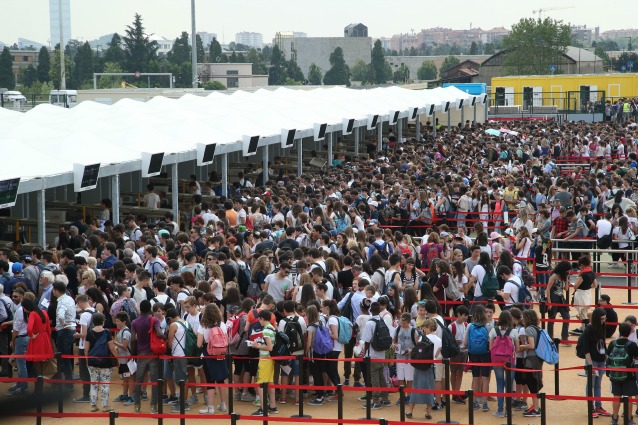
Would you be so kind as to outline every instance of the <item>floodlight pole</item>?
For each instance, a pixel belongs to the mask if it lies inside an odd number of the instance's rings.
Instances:
[[[37,214],[38,228],[38,242],[42,247],[46,247],[46,234],[45,211],[45,189],[43,184],[43,188],[37,192],[37,201],[38,209]]]
[[[191,4],[192,36],[192,80],[192,84],[193,88],[198,88],[198,83],[197,60],[197,53],[196,30],[196,21],[195,4],[195,0],[191,0]]]
[[[415,127],[416,137],[417,141],[420,141],[421,139],[421,128],[420,115],[417,114],[416,118]]]
[[[358,156],[359,154],[359,147],[360,141],[361,127],[357,127],[355,128],[354,129],[354,143],[355,155]]]
[[[328,151],[328,167],[332,167],[333,164],[332,159],[333,155],[333,151],[332,132],[331,132],[327,134],[326,135]]]
[[[228,155],[229,154],[225,153],[221,155],[222,162],[221,167],[221,176],[222,194],[224,197],[228,196]]]
[[[383,125],[380,116],[377,125],[377,139],[378,137],[377,144],[377,151],[382,151],[382,142],[383,136],[382,131]]]
[[[59,0],[59,21],[60,43],[60,90],[66,90],[65,60],[64,48],[65,48],[63,41],[64,37],[63,36],[63,0]]]
[[[116,174],[111,177],[111,189],[112,211],[112,215],[113,223],[120,223],[120,185],[119,170]]]

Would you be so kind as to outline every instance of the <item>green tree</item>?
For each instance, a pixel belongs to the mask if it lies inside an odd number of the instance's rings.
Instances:
[[[119,88],[121,86],[122,78],[117,76],[101,76],[98,82],[98,87],[101,89]],[[122,73],[123,71],[119,63],[113,62],[106,62],[104,66],[103,72],[108,73]]]
[[[181,37],[176,38],[172,48],[167,55],[167,60],[171,63],[180,65],[185,62],[191,62],[191,47],[189,41],[189,37],[187,32],[182,32]]]
[[[61,79],[60,74],[61,69],[60,64],[60,49],[58,43],[55,48],[51,63],[50,74],[49,72],[50,79],[53,83],[54,87],[59,88]],[[74,85],[71,84],[70,78],[73,74],[73,62],[70,57],[65,55],[65,78],[67,87],[70,88]]]
[[[303,83],[304,79],[304,75],[302,71],[296,62],[292,59],[286,62],[286,76],[291,79],[298,82]]]
[[[80,88],[87,81],[91,81],[93,77],[94,62],[93,51],[88,42],[85,42],[77,51],[74,59],[73,78],[75,87]]]
[[[264,46],[261,51],[262,56],[264,63],[268,63],[271,61],[272,49],[268,46]]]
[[[150,62],[157,58],[158,45],[156,41],[151,41],[142,23],[142,16],[136,13],[133,24],[126,27],[126,36],[123,37],[125,48],[125,58],[126,68],[128,72],[146,71]]]
[[[432,61],[424,61],[417,71],[417,78],[420,80],[432,80],[436,79],[437,75],[437,69],[435,63]]]
[[[112,37],[107,49],[104,54],[104,60],[105,64],[109,62],[116,64],[122,69],[125,65],[125,53],[122,47],[122,39],[119,34],[115,33]]]
[[[355,64],[351,69],[351,79],[354,81],[359,81],[365,84],[367,81],[367,77],[369,66],[370,65],[362,60],[358,60]]]
[[[331,69],[327,71],[323,79],[323,83],[326,85],[345,85],[349,87],[351,85],[350,80],[350,70],[344,59],[342,47],[337,47],[331,54],[329,60],[331,65]]]
[[[205,52],[203,42],[200,36],[196,34],[196,42],[197,62],[200,63],[204,63],[205,61]]]
[[[43,46],[40,50],[38,56],[37,79],[41,82],[48,82],[50,79],[49,74],[51,63],[50,57],[49,53],[48,48]]]
[[[632,43],[632,38],[630,37],[628,42],[627,49],[629,51],[633,51],[634,49]]]
[[[491,55],[495,54],[495,49],[493,44],[491,43],[486,43],[484,46],[484,48],[483,53],[486,55]]]
[[[205,90],[225,90],[227,89],[221,82],[213,80],[209,80],[203,86]]]
[[[444,78],[443,77],[446,71],[450,68],[459,64],[460,60],[455,56],[447,56],[444,60],[440,68],[439,73],[440,78]]]
[[[312,63],[309,68],[308,74],[308,78],[309,84],[314,85],[321,85],[322,83],[322,79],[323,77],[321,68],[314,63]]]
[[[398,84],[405,83],[409,78],[409,70],[403,63],[393,74],[393,82],[396,83],[400,83]]]
[[[413,47],[411,47],[409,51],[409,56],[417,56],[417,50]]]
[[[629,70],[627,66],[627,62],[631,61],[634,63],[633,70],[635,70],[638,66],[638,54],[634,52],[623,52],[618,58],[613,61],[614,69],[617,71],[628,72]],[[625,66],[625,71],[621,71],[623,66]]]
[[[286,77],[284,83],[284,85],[289,86],[296,86],[303,85],[303,82],[295,80],[295,79],[288,77]]]
[[[243,52],[241,52],[237,54],[237,62],[240,63],[246,63],[246,59]]]
[[[269,79],[269,85],[282,85],[285,83],[286,73],[285,59],[279,47],[275,44],[272,49],[271,58],[270,62],[271,64],[268,71]]]
[[[385,64],[386,62],[382,46],[380,40],[376,40],[373,47],[371,54],[371,61],[372,79],[369,81],[375,84],[385,84],[387,80],[392,78],[392,71],[390,74],[390,78],[386,78],[387,76],[384,70]]]
[[[27,86],[22,88],[21,90],[24,96],[28,99],[32,98],[33,96],[37,96],[44,99],[48,99],[50,93],[53,88],[53,82],[47,82],[43,83],[35,80],[31,86]]]
[[[231,55],[229,59],[229,62],[232,63],[236,63],[238,62],[237,58],[237,54],[236,54],[235,50],[233,50]]]
[[[471,44],[469,52],[470,55],[477,55],[478,53],[478,47],[477,43],[473,41]]]
[[[27,87],[28,87],[32,86],[36,81],[37,83],[37,71],[35,67],[31,64],[21,73],[22,84]]]
[[[70,39],[65,48],[65,54],[73,59],[75,58],[75,56],[83,44],[83,43],[78,40],[74,39]]]
[[[209,50],[210,62],[213,63],[221,62],[223,54],[222,49],[220,44],[215,37],[213,39],[209,47]]]
[[[388,80],[389,81],[393,80],[393,71],[391,66],[389,62],[387,61],[388,60],[384,61],[384,69],[383,67],[384,75],[384,80],[382,84],[386,84]]]
[[[504,53],[504,60],[503,64],[506,72],[512,75],[545,75],[550,74],[550,64],[555,63],[572,43],[572,36],[570,26],[549,18],[535,20],[531,18],[522,18],[518,23],[513,25],[510,34],[503,39],[503,47],[508,51]]]
[[[253,48],[251,48],[246,55],[246,62],[252,64],[252,75],[268,75],[268,69],[264,62],[263,56],[260,52]]]

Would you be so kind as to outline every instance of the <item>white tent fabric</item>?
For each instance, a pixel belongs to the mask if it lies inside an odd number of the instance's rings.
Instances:
[[[453,87],[430,90],[410,90],[396,87],[359,90],[334,87],[303,90],[280,88],[273,90],[258,90],[253,93],[238,91],[232,94],[212,93],[207,96],[186,95],[176,100],[157,97],[145,103],[127,99],[110,106],[85,101],[70,110],[46,104],[40,105],[25,113],[10,111],[0,108],[0,144],[5,150],[5,160],[0,170],[0,180],[18,177],[27,180],[72,173],[73,163],[92,164],[96,163],[109,164],[140,161],[142,152],[163,152],[167,154],[195,151],[197,143],[238,144],[233,150],[241,150],[239,143],[244,135],[272,138],[278,143],[282,129],[295,129],[310,135],[315,124],[325,123],[340,131],[343,119],[355,119],[359,125],[365,125],[369,115],[379,115],[385,122],[390,111],[400,111],[403,118],[417,107],[422,114],[432,104],[439,112],[447,101],[454,105],[461,99],[471,99],[471,96]]]

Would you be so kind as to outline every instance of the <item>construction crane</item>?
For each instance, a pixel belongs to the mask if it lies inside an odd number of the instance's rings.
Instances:
[[[556,7],[540,8],[537,10],[533,10],[532,13],[536,14],[537,12],[538,16],[538,20],[542,20],[542,13],[546,11],[569,9],[574,8],[574,6],[564,6],[560,7]]]

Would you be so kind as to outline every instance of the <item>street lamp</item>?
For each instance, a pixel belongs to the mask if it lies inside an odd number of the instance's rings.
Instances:
[[[60,43],[60,90],[66,90],[65,60],[64,49],[65,47],[63,41],[63,11],[62,13],[63,5],[63,0],[59,0],[59,21]]]
[[[191,9],[192,31],[192,55],[191,59],[192,63],[192,88],[198,88],[198,84],[197,61],[197,46],[196,37],[195,0],[191,0]]]

